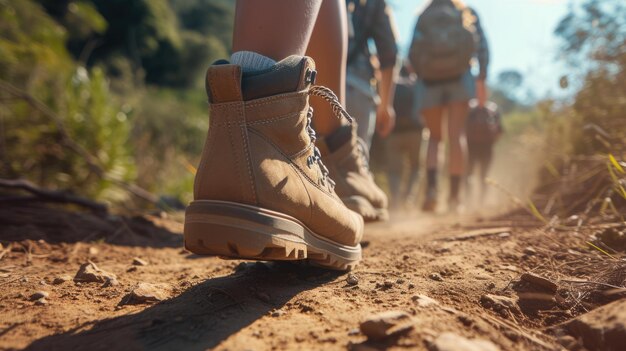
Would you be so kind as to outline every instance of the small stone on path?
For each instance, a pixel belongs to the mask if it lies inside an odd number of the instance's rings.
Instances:
[[[126,305],[127,304],[150,303],[157,302],[167,299],[168,294],[166,290],[163,286],[142,282],[140,282],[135,286],[131,292],[127,297]]]
[[[132,265],[137,266],[144,266],[148,265],[148,262],[140,258],[136,257],[132,259]]]
[[[443,281],[443,279],[439,273],[431,273],[429,276],[430,279],[437,281]]]
[[[52,284],[57,285],[62,284],[64,283],[72,280],[72,277],[68,275],[60,275],[62,276],[55,277],[52,282]]]
[[[90,282],[105,283],[112,280],[117,277],[113,274],[100,269],[96,264],[92,262],[88,262],[81,265],[79,269],[74,278],[74,282]]]
[[[426,307],[440,304],[435,300],[425,295],[419,295],[413,295],[412,299],[418,306],[422,307]]]
[[[49,293],[46,291],[35,291],[29,298],[29,300],[33,301],[38,300],[43,298],[44,299],[48,297],[49,297]]]
[[[353,274],[348,274],[346,281],[348,285],[358,285],[359,281],[357,276]]]
[[[372,315],[365,319],[360,325],[360,329],[362,333],[372,340],[381,340],[391,336],[406,332],[413,328],[413,321],[409,314],[403,311],[388,311],[373,315]]]

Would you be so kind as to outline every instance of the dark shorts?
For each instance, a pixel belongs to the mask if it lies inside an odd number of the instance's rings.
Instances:
[[[456,80],[445,82],[429,83],[419,80],[416,85],[416,97],[417,105],[423,110],[456,102],[468,101],[475,98],[475,80],[471,72],[467,71],[462,77]]]

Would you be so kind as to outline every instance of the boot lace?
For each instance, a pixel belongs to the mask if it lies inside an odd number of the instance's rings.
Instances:
[[[345,110],[332,90],[323,86],[312,86],[309,90],[308,94],[311,96],[317,96],[322,98],[330,104],[334,115],[339,119],[346,118],[351,125],[354,121],[353,117]],[[310,168],[317,164],[321,174],[320,180],[323,186],[327,181],[332,189],[335,187],[335,183],[329,176],[329,172],[327,168],[323,163],[321,158],[321,154],[319,150],[316,146],[313,146],[313,154],[307,158],[307,166]],[[313,144],[314,144],[317,139],[316,133],[312,126],[313,108],[309,107],[307,114],[306,130]]]

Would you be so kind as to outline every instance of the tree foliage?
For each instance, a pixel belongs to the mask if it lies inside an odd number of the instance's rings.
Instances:
[[[586,0],[581,4],[572,7],[569,13],[559,24],[555,32],[561,40],[563,58],[572,65],[570,69],[582,76],[580,89],[575,96],[568,116],[577,127],[573,132],[573,147],[575,152],[588,154],[595,152],[615,152],[616,142],[626,140],[626,4],[621,0]]]
[[[233,2],[222,0],[0,0],[0,84],[11,89],[0,89],[0,178],[25,178],[45,187],[70,190],[85,196],[118,203],[127,200],[129,195],[113,184],[120,181],[135,182],[153,191],[177,195],[190,190],[191,173],[183,167],[187,159],[193,162],[200,149],[207,125],[204,97],[199,88],[206,67],[215,59],[226,56],[232,31]],[[65,135],[91,155],[101,170],[95,171],[88,161],[64,143]],[[43,113],[38,102],[48,110]],[[176,93],[172,93],[170,87],[176,87]]]

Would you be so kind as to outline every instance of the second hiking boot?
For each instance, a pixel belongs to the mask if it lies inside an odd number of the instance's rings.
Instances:
[[[318,265],[343,270],[353,268],[361,258],[361,241],[363,230],[363,220],[360,215],[346,208],[333,189],[334,185],[315,145],[315,133],[311,127],[312,113],[308,102],[310,94],[320,96],[333,105],[339,116],[349,117],[341,107],[335,95],[325,87],[313,86],[316,72],[313,60],[307,57],[292,56],[263,71],[242,73],[241,67],[224,61],[218,61],[208,69],[206,84],[210,105],[210,126],[194,185],[194,200],[186,210],[184,233],[185,247],[193,253],[259,260],[309,260]]]
[[[325,138],[324,142],[319,143],[323,159],[329,170],[330,174],[336,182],[336,192],[348,208],[362,215],[365,221],[379,221],[388,219],[388,200],[386,194],[377,186],[369,169],[368,151],[364,141],[360,140],[356,134],[356,129],[351,126],[343,126],[332,135]]]

